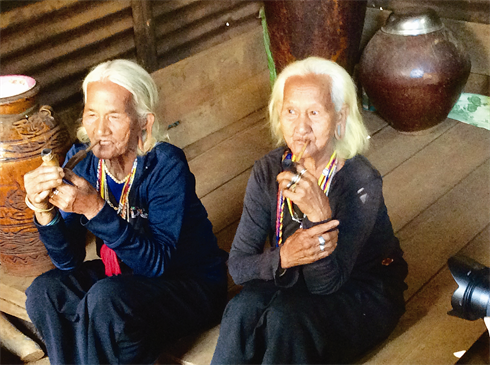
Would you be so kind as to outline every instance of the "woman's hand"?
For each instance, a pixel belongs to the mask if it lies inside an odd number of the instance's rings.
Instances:
[[[337,227],[339,223],[336,219],[326,223],[320,224],[308,229],[299,229],[288,238],[281,247],[280,252],[281,267],[286,268],[313,263],[330,255],[335,249],[337,245],[338,233]],[[325,244],[321,245],[320,240],[323,244],[323,239]]]
[[[66,180],[70,181],[74,185],[64,184],[60,185],[51,193],[49,201],[54,205],[64,211],[85,215],[86,219],[93,219],[103,207],[105,202],[100,196],[96,189],[88,182],[84,179],[78,176],[69,169],[64,170]]]
[[[308,218],[312,222],[320,222],[330,219],[332,214],[328,198],[318,185],[318,180],[301,165],[297,165],[297,172],[305,171],[299,181],[288,189],[287,186],[297,174],[289,171],[283,171],[276,177],[279,184],[279,189],[283,191],[283,196],[289,199],[296,204],[299,208]]]
[[[24,185],[28,199],[33,206],[41,210],[49,209],[51,205],[49,202],[49,196],[53,189],[54,189],[61,185],[64,174],[62,167],[46,166],[41,165],[37,168],[29,172],[24,175]]]

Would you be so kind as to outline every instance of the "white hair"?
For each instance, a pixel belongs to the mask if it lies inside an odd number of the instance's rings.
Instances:
[[[155,118],[152,129],[151,138],[145,138],[146,131],[143,131],[144,152],[138,149],[138,154],[143,154],[152,149],[158,140],[165,140],[165,137],[160,137],[158,119],[156,114],[156,110],[159,99],[157,86],[149,73],[133,61],[122,59],[118,59],[104,62],[93,68],[85,78],[82,86],[85,103],[87,99],[87,88],[89,83],[94,82],[107,80],[116,84],[128,90],[133,95],[133,106],[139,121],[146,121],[148,115],[153,114]],[[77,136],[80,141],[85,142],[89,141],[85,128],[82,125],[77,132]]]
[[[293,76],[304,76],[312,74],[317,75],[327,75],[330,79],[330,91],[332,102],[337,113],[342,109],[343,105],[347,105],[348,111],[344,137],[335,141],[335,149],[339,157],[347,159],[366,151],[369,144],[368,137],[368,133],[362,121],[361,115],[359,111],[356,88],[352,79],[348,73],[340,66],[332,61],[317,57],[310,57],[303,60],[293,62],[283,69],[276,80],[271,95],[269,106],[269,115],[271,132],[278,145],[284,144],[284,137],[281,130],[280,120],[280,116],[284,95],[284,87],[287,79]]]

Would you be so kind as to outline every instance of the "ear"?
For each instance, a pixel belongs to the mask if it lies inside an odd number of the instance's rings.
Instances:
[[[337,139],[338,140],[342,139],[345,135],[346,123],[349,112],[349,110],[347,104],[344,104],[341,109],[337,114],[337,119],[334,132],[336,140]]]
[[[154,114],[150,113],[146,116],[146,120],[142,123],[141,129],[141,133],[142,133],[138,142],[138,146],[141,151],[146,152],[147,148],[146,143],[147,141],[151,140],[152,134],[152,129],[155,119],[155,118]]]

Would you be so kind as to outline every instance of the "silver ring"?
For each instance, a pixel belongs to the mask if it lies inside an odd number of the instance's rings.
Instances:
[[[53,191],[53,195],[58,195],[59,193],[60,192],[56,189]]]
[[[321,252],[322,251],[324,251],[325,247],[325,242],[326,244],[325,238],[324,240],[323,236],[319,236],[318,238]]]
[[[295,175],[294,175],[292,179],[288,184],[286,188],[287,189],[289,189],[291,186],[297,184],[301,179],[303,177],[298,174],[297,174]]]
[[[299,174],[300,177],[302,177],[305,173],[307,170],[305,167]]]

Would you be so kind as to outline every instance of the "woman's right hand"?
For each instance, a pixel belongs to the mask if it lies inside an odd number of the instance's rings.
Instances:
[[[44,210],[50,208],[51,204],[49,201],[51,191],[61,185],[64,174],[62,167],[52,166],[44,166],[42,165],[24,175],[24,185],[28,199],[34,207]]]
[[[336,220],[332,220],[328,222],[316,225],[308,229],[299,229],[288,238],[281,247],[280,252],[281,267],[285,269],[296,266],[309,264],[322,259],[330,255],[335,249],[337,245],[338,235],[338,230],[336,228],[340,222]],[[323,251],[320,246],[320,235],[325,240]]]

